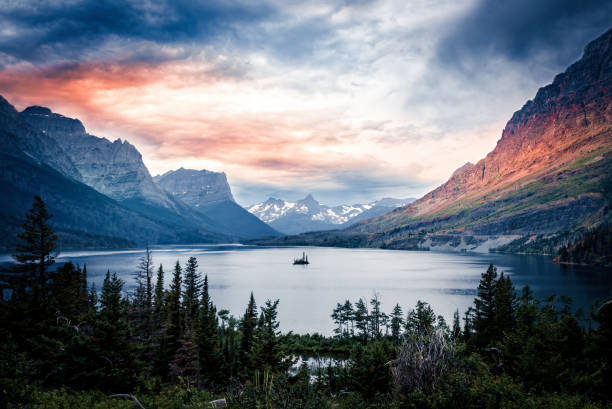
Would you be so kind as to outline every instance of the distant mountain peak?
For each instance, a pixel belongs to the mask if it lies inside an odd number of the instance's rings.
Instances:
[[[154,180],[166,190],[187,204],[194,207],[207,206],[216,203],[227,201],[235,202],[229,185],[225,173],[221,172],[215,172],[204,169],[199,170],[180,168],[176,170],[171,170],[155,177]]]
[[[307,231],[332,229],[380,215],[410,202],[415,199],[407,199],[403,200],[390,198],[386,198],[367,204],[337,205],[332,207],[322,204],[316,200],[312,194],[308,194],[305,198],[295,201],[288,201],[271,197],[265,201],[251,206],[246,209],[277,230],[287,234],[295,234]]]

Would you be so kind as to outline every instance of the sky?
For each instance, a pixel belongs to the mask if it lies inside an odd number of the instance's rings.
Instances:
[[[453,170],[469,161],[476,162],[493,149],[508,119],[543,86],[580,56],[585,45],[611,27],[612,0],[419,0],[269,1],[107,0],[30,1],[0,0],[0,93],[19,109],[32,105],[48,106],[55,112],[82,120],[89,133],[110,139],[127,139],[139,149],[152,175],[181,167],[225,172],[238,202],[246,206],[273,196],[293,201],[310,193],[326,204],[361,203],[385,197],[418,197],[447,180]]]

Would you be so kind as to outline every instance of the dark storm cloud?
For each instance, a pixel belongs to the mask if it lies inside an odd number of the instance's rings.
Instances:
[[[523,62],[529,60],[546,61],[557,69],[580,57],[584,45],[604,32],[612,26],[612,0],[481,0],[465,15],[452,26],[438,48],[438,57],[443,64],[455,65],[465,69],[478,70],[478,65],[493,57],[499,57],[512,61]]]
[[[0,52],[17,59],[38,63],[56,59],[80,59],[81,54],[95,53],[96,49],[108,41],[129,46],[130,41],[189,46],[205,44],[217,40],[227,40],[236,37],[241,26],[271,18],[275,12],[273,8],[264,4],[242,3],[227,1],[203,1],[173,0],[165,2],[147,1],[85,0],[76,2],[7,2],[0,7],[0,25],[5,26],[0,35]]]

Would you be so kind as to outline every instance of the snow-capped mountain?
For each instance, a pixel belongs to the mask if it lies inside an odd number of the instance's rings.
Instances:
[[[247,210],[275,229],[286,234],[298,234],[303,232],[321,230],[328,230],[345,227],[354,223],[384,214],[396,208],[414,201],[414,199],[402,199],[386,198],[366,204],[341,205],[330,207],[319,202],[310,194],[303,199],[293,202],[275,198],[270,198],[264,202],[250,206]]]

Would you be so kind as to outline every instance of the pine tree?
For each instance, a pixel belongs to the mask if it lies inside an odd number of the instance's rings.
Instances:
[[[217,381],[223,364],[221,352],[219,349],[219,333],[216,309],[209,296],[208,283],[207,274],[204,279],[200,304],[196,336],[196,342],[199,360],[199,364],[201,375],[205,382],[212,382]]]
[[[127,321],[127,303],[122,294],[124,283],[115,273],[111,275],[108,270],[99,296],[100,310],[95,321],[93,335],[97,342],[95,343],[98,366],[95,378],[102,390],[115,390],[115,388],[128,388],[136,382],[136,374],[139,368],[134,358],[133,348],[130,343],[131,331]]]
[[[84,265],[81,274],[81,280],[79,292],[80,304],[80,311],[87,311],[88,307],[88,303],[89,291],[88,285],[87,270],[86,265]]]
[[[391,333],[392,337],[396,340],[400,340],[402,326],[404,325],[403,312],[401,306],[398,304],[396,304],[391,315]]]
[[[497,330],[495,324],[495,297],[497,282],[497,269],[491,263],[486,272],[482,274],[478,289],[477,296],[474,302],[474,316],[473,323],[475,334],[475,341],[477,346],[486,346],[490,344],[495,337]]]
[[[496,284],[495,293],[495,304],[494,319],[496,331],[494,335],[494,339],[500,339],[504,332],[512,331],[515,327],[516,317],[517,299],[511,279],[502,272]]]
[[[284,361],[284,354],[280,349],[280,340],[279,324],[277,319],[279,300],[272,301],[267,299],[261,310],[260,322],[257,331],[257,339],[255,349],[255,359],[259,368],[273,372],[289,369],[285,366],[289,363]]]
[[[408,335],[412,335],[425,336],[433,330],[436,317],[432,309],[428,303],[418,300],[415,309],[408,312],[406,320],[406,331]]]
[[[469,307],[464,314],[464,319],[463,338],[465,342],[469,342],[472,338],[474,334],[474,328],[473,324],[474,316],[474,311],[473,307]]]
[[[367,341],[369,333],[369,313],[366,304],[364,300],[360,298],[355,305],[355,326],[360,336],[363,341]]]
[[[372,308],[370,317],[371,325],[371,334],[372,338],[380,338],[382,334],[381,333],[381,302],[377,293],[374,293],[373,298],[369,301]]]
[[[249,370],[253,368],[251,360],[253,351],[255,331],[257,324],[257,308],[252,291],[247,308],[240,324],[240,329],[242,334],[240,348],[240,360],[245,369]]]
[[[164,304],[164,272],[163,267],[161,263],[158,269],[156,282],[155,286],[154,301],[154,313],[157,321],[161,315]]]
[[[338,302],[332,313],[331,317],[337,326],[334,330],[334,334],[335,333],[337,337],[342,337],[343,333],[344,324],[345,324],[343,312],[343,305],[339,303]]]
[[[147,244],[144,255],[140,258],[140,262],[135,277],[137,283],[137,287],[134,302],[134,308],[136,316],[136,328],[140,336],[145,343],[151,343],[153,335],[153,289],[153,265],[152,254]]]
[[[452,328],[451,333],[453,339],[457,340],[460,338],[461,334],[461,327],[459,311],[458,309],[454,312],[453,319],[453,324]]]
[[[47,211],[45,203],[40,196],[34,196],[34,200],[31,208],[26,215],[26,219],[23,225],[23,232],[18,235],[19,242],[16,248],[16,253],[12,256],[18,263],[15,269],[18,281],[14,287],[18,296],[24,293],[27,288],[31,289],[35,298],[34,302],[39,303],[46,301],[47,295],[48,269],[54,262],[57,237],[48,223],[52,215]]]
[[[202,285],[200,277],[197,270],[198,266],[197,259],[194,257],[190,257],[185,267],[184,274],[184,281],[183,304],[185,311],[185,325],[193,330],[193,326],[196,320],[199,306],[199,299]]]
[[[345,332],[346,336],[350,336],[354,335],[354,312],[352,303],[347,299],[344,304],[342,310],[342,318],[345,323],[346,327]]]
[[[92,283],[88,293],[88,311],[91,315],[97,312],[98,304],[99,302],[95,285],[95,283]]]
[[[172,356],[179,348],[179,342],[183,335],[184,326],[183,325],[183,312],[181,304],[182,274],[182,268],[177,260],[174,270],[173,277],[168,296],[166,305],[167,323],[167,327],[166,331],[168,354]]]

